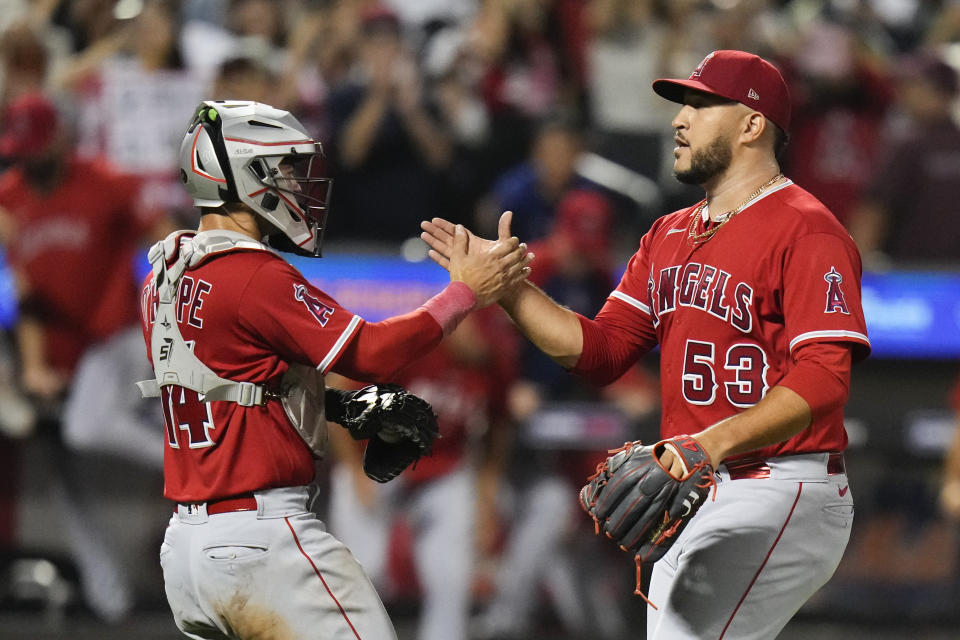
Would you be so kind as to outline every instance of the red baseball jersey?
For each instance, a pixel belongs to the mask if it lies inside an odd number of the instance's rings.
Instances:
[[[8,248],[10,265],[27,278],[33,302],[49,319],[44,325],[46,354],[52,365],[70,371],[88,344],[137,322],[137,281],[133,259],[145,231],[161,214],[140,207],[139,181],[116,172],[101,162],[73,159],[68,162],[62,182],[50,192],[39,192],[33,189],[19,168],[10,169],[0,177],[0,205],[10,213],[16,226],[15,239]]]
[[[325,374],[337,361],[364,321],[314,287],[280,256],[265,250],[235,250],[213,254],[182,276],[176,298],[176,316],[181,333],[200,360],[223,378],[251,382],[276,389],[290,362],[312,365]],[[229,401],[201,402],[195,392],[176,387],[165,387],[162,392],[167,442],[164,459],[165,496],[179,502],[199,502],[267,488],[309,484],[315,473],[313,454],[289,422],[280,401],[248,408]],[[143,290],[141,314],[148,355],[157,294],[149,275]]]
[[[755,404],[794,368],[793,352],[805,343],[821,341],[851,343],[856,361],[870,353],[860,298],[861,260],[853,240],[827,208],[806,191],[789,181],[768,191],[723,225],[713,237],[696,245],[689,240],[688,231],[696,206],[659,218],[643,238],[622,279],[596,318],[602,331],[612,333],[617,344],[624,344],[631,361],[659,343],[663,438],[699,431]],[[843,411],[841,407],[814,418],[811,426],[785,442],[748,454],[763,457],[806,452],[844,450],[847,440],[843,424]]]

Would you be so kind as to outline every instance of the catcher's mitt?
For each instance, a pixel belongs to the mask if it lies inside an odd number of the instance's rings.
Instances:
[[[663,556],[703,503],[716,481],[706,453],[697,440],[689,436],[680,436],[643,447],[640,442],[628,442],[600,464],[580,493],[581,506],[593,517],[598,534],[601,529],[623,549],[634,553],[637,563],[654,562]],[[666,447],[681,460],[685,473],[681,478],[674,478],[660,463],[659,458]]]
[[[344,391],[336,389],[327,389],[325,401],[327,418],[344,426],[355,440],[369,439],[363,458],[363,467],[367,476],[378,482],[385,483],[399,475],[404,469],[424,455],[429,455],[433,441],[438,435],[437,417],[429,403],[398,385],[385,384],[381,385],[371,385],[355,391]]]

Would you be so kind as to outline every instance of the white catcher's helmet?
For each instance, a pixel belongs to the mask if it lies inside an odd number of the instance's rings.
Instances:
[[[181,144],[179,155],[180,178],[197,207],[217,208],[228,202],[242,202],[270,224],[273,230],[267,232],[266,242],[276,249],[315,257],[320,255],[332,181],[319,175],[322,168],[322,151],[319,143],[313,140],[299,121],[287,111],[251,101],[204,101],[199,106]]]

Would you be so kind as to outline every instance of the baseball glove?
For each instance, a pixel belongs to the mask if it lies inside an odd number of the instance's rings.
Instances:
[[[639,568],[640,562],[654,562],[663,556],[703,503],[715,481],[708,456],[697,440],[690,436],[679,436],[644,447],[640,442],[628,442],[600,464],[580,493],[581,505],[594,520],[598,534],[602,530],[624,550],[634,553]],[[685,473],[681,478],[674,478],[658,460],[666,448],[681,460]]]
[[[438,435],[437,417],[429,403],[398,385],[386,384],[382,385],[370,385],[355,391],[344,391],[336,389],[327,389],[325,400],[327,418],[344,426],[355,440],[369,439],[363,457],[363,469],[367,476],[378,482],[385,483],[394,478],[421,457],[430,454],[433,441]]]

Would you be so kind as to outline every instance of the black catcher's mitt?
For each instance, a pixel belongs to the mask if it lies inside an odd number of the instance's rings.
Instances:
[[[594,519],[598,533],[602,530],[624,550],[635,554],[637,562],[654,562],[663,556],[706,499],[711,487],[715,487],[714,472],[708,461],[708,456],[697,440],[689,436],[679,436],[644,447],[640,442],[628,442],[600,464],[580,493],[581,505]],[[682,460],[685,473],[680,479],[675,478],[658,462],[661,455],[667,447]]]
[[[355,440],[369,439],[363,458],[363,467],[367,476],[378,482],[385,483],[399,475],[404,469],[424,455],[429,455],[433,441],[438,435],[437,417],[429,403],[398,385],[385,384],[381,385],[370,385],[355,391],[345,391],[327,388],[325,400],[327,418],[344,426]]]

